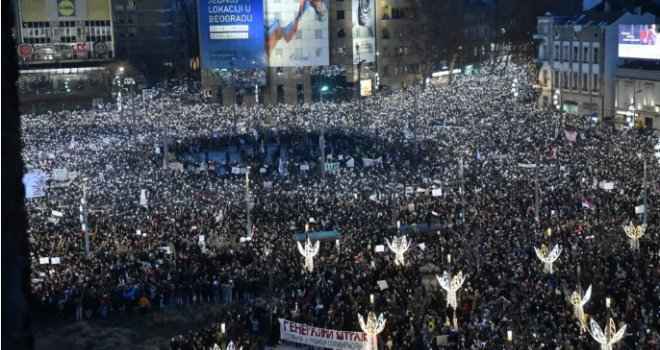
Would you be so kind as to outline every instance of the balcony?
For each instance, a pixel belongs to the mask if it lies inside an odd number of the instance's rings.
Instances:
[[[547,35],[544,33],[536,33],[531,37],[535,40],[547,40]]]

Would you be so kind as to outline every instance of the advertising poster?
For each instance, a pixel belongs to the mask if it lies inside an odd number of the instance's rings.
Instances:
[[[660,34],[658,31],[660,28],[654,24],[621,24],[619,27],[619,39],[618,43],[619,57],[626,58],[634,58],[643,59],[660,60]]]
[[[320,66],[329,64],[329,41],[328,0],[265,0],[267,24],[266,33],[266,52],[268,56],[269,67],[287,67]]]
[[[198,0],[201,65],[202,71],[226,69],[227,70],[263,68],[266,64],[264,45],[263,0]]]
[[[375,58],[375,0],[352,0],[352,20],[353,28],[352,32],[353,40],[353,49],[355,53],[353,56],[353,63],[356,64],[360,61],[364,60],[364,62],[369,63],[374,62]]]

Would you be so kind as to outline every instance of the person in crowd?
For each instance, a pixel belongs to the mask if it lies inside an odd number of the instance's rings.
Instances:
[[[206,349],[233,341],[248,350],[279,343],[278,318],[331,329],[360,331],[357,316],[373,308],[388,318],[378,344],[386,349],[503,349],[508,329],[513,331],[516,349],[594,349],[595,343],[575,320],[569,298],[573,291],[594,290],[584,310],[602,326],[609,317],[628,327],[620,349],[657,349],[660,325],[660,249],[658,238],[659,167],[651,152],[658,138],[637,130],[619,130],[604,123],[592,125],[591,118],[538,109],[526,66],[510,64],[499,74],[455,77],[449,87],[421,86],[355,101],[266,106],[227,107],[194,99],[194,94],[179,87],[159,88],[156,97],[144,101],[148,117],[133,118],[109,105],[95,109],[23,115],[24,158],[29,171],[40,170],[50,175],[45,195],[26,200],[30,221],[33,297],[39,315],[61,319],[108,318],[137,309],[143,311],[186,307],[191,304],[224,304],[226,334],[218,322],[172,338],[171,349]],[[338,231],[338,242],[323,239],[313,272],[305,271],[293,237],[308,226],[310,231]],[[447,296],[435,279],[446,271],[468,276],[458,295],[457,330],[451,324],[454,310],[447,307]],[[413,241],[402,266],[395,266],[393,253],[376,251],[387,239],[404,234]],[[552,274],[545,273],[533,250],[543,245],[563,247]],[[622,224],[648,224],[638,251],[630,249]],[[91,252],[86,256],[79,211],[84,195]],[[513,80],[520,81],[518,98],[510,92]]]

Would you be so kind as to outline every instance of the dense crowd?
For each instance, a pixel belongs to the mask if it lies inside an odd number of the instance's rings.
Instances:
[[[658,242],[658,165],[652,154],[655,137],[639,130],[620,130],[584,117],[536,109],[526,67],[512,65],[501,75],[456,77],[447,87],[419,86],[384,96],[372,96],[359,101],[241,107],[228,107],[200,101],[191,104],[184,90],[161,90],[156,97],[118,111],[115,104],[96,109],[23,116],[24,157],[28,167],[50,173],[62,168],[78,173],[72,181],[51,182],[45,196],[28,200],[34,299],[43,314],[79,319],[205,303],[227,304],[227,317],[216,324],[172,338],[172,349],[203,349],[232,340],[250,349],[278,343],[278,317],[331,329],[358,331],[357,314],[374,308],[388,319],[378,346],[387,349],[437,349],[437,335],[460,349],[498,349],[506,347],[506,331],[513,330],[516,349],[596,349],[597,343],[580,330],[568,299],[572,292],[593,285],[593,297],[584,310],[602,326],[609,317],[628,326],[621,349],[657,349],[660,344],[660,249]],[[218,176],[216,164],[189,164],[176,156],[202,148],[241,145],[241,157],[221,166],[249,168],[251,203],[249,228],[244,174]],[[311,230],[338,230],[342,239],[323,241],[312,273],[305,271],[292,234],[303,232],[307,223]],[[467,273],[466,283],[459,292],[458,330],[445,324],[452,314],[434,276],[445,271]],[[634,209],[643,203],[644,163],[646,167],[648,229],[637,253],[630,249],[621,224],[641,221]],[[397,221],[414,244],[406,254],[406,266],[395,266],[392,252],[375,252],[375,248],[398,234]],[[563,250],[552,274],[545,274],[533,247],[561,245]],[[83,185],[86,190],[92,253],[86,258],[79,214]],[[323,173],[319,159],[322,153],[339,167]],[[271,160],[266,145],[289,145]],[[60,264],[41,264],[39,257],[60,257]],[[169,164],[186,163],[180,168],[162,167],[164,156]],[[520,83],[517,98],[511,90],[514,78]],[[605,308],[605,297],[612,297],[612,308]],[[431,223],[434,230],[414,229]],[[382,290],[376,282],[385,280],[388,287]],[[219,332],[222,321],[228,330]],[[249,233],[253,239],[240,242]]]

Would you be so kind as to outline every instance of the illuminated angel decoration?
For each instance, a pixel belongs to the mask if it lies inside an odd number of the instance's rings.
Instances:
[[[601,344],[601,350],[613,350],[613,345],[619,341],[624,337],[626,329],[626,325],[624,325],[617,332],[615,322],[610,318],[605,328],[604,333],[603,331],[595,320],[591,319],[589,331],[592,337],[596,341]]]
[[[628,225],[624,225],[623,228],[626,235],[629,239],[630,246],[632,250],[639,251],[639,241],[642,236],[644,236],[647,226],[646,224],[638,225],[634,225],[631,221]]]
[[[382,332],[386,324],[386,320],[382,312],[377,318],[375,313],[370,311],[367,315],[366,323],[362,315],[358,314],[358,320],[361,328],[363,332],[367,334],[368,338],[368,345],[367,349],[371,350],[371,349],[375,350],[378,349],[377,344],[377,338],[378,334]]]
[[[314,258],[318,253],[320,249],[320,241],[316,241],[313,244],[308,236],[304,246],[300,242],[296,242],[298,250],[305,260],[303,265],[308,272],[312,272],[314,267]]]
[[[391,241],[386,238],[386,243],[390,250],[395,253],[395,265],[400,266],[405,266],[405,260],[404,255],[410,247],[413,241],[408,241],[406,235],[398,237],[394,237]]]
[[[544,264],[544,272],[551,274],[553,273],[553,264],[559,257],[562,251],[561,245],[555,245],[553,249],[549,252],[547,245],[543,244],[540,249],[534,247],[535,252],[537,256]]]
[[[456,314],[456,310],[458,305],[458,301],[457,292],[462,286],[466,278],[460,270],[455,276],[451,276],[451,274],[445,271],[442,277],[435,275],[440,285],[447,293],[447,306],[452,308],[454,312],[453,318],[454,328],[458,328],[458,324]]]
[[[574,291],[570,297],[570,302],[573,306],[574,314],[576,318],[580,324],[581,332],[585,332],[587,329],[587,315],[584,311],[584,307],[590,299],[592,290],[592,286],[590,285],[587,290],[584,296],[580,296],[578,292]]]

